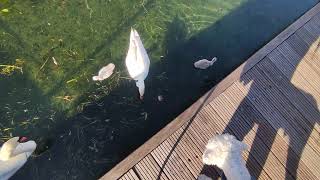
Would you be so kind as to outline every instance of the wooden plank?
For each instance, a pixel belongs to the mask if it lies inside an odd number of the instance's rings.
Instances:
[[[160,179],[168,180],[167,176],[166,176],[163,172],[160,176],[159,178],[160,167],[156,162],[152,156],[152,155],[149,154],[145,159],[146,159],[146,164],[150,166],[151,167],[153,167],[154,176]]]
[[[159,172],[159,176],[160,175],[163,173],[165,173],[169,179],[173,180],[178,179],[179,179],[183,178],[180,173],[176,173],[180,170],[177,169],[180,167],[176,167],[171,161],[169,161],[164,165],[166,166],[162,165],[167,161],[165,161],[167,156],[165,154],[163,151],[164,151],[160,146],[150,153],[160,167],[161,170],[163,170]],[[174,158],[176,157],[172,157],[170,158]]]
[[[312,43],[311,41],[309,46],[307,40],[303,40],[303,38],[306,39],[308,34],[307,32],[302,33],[298,33],[300,32],[298,31],[294,34],[287,40],[286,41],[291,48],[296,54],[297,55],[296,60],[295,58],[297,64],[292,64],[295,66],[299,65],[300,66],[308,66],[305,68],[309,68],[313,70],[319,77],[320,73],[319,69],[314,65],[320,64],[320,60],[316,58],[317,56],[318,55],[314,53],[314,49],[315,50],[317,45],[312,46],[316,39],[314,39]],[[304,34],[304,37],[302,38],[299,35],[299,34]],[[300,29],[300,31],[302,31],[305,29]]]
[[[299,36],[307,45],[309,50],[311,45],[312,46],[313,45],[315,41],[317,41],[318,38],[312,34],[312,33],[308,31],[306,27],[307,27],[307,24],[305,25],[295,32],[296,35]]]
[[[146,159],[146,164],[150,166],[151,167],[153,167],[154,176],[160,179],[167,180],[168,180],[167,174],[166,176],[164,173],[160,174],[160,175],[159,177],[159,173],[161,169],[159,165],[158,165],[150,153],[145,159]]]
[[[153,172],[153,167],[147,164],[146,160],[149,158],[146,157],[142,160],[136,165],[133,167],[135,168],[137,173],[140,177],[142,180],[157,179],[157,174]],[[165,176],[165,174],[161,174],[164,176]]]
[[[316,24],[309,22],[311,23],[308,23],[303,26],[311,35],[317,39],[319,39],[320,33],[319,27],[315,25]]]
[[[135,172],[131,169],[129,171],[120,178],[120,180],[139,180],[139,179]]]
[[[238,88],[234,85],[227,89],[224,93],[226,97],[233,105],[237,109],[235,113],[239,113],[242,117],[241,121],[234,121],[228,123],[233,123],[235,127],[239,126],[238,124],[243,121],[250,125],[254,127],[254,123],[258,125],[258,129],[256,131],[258,137],[269,147],[271,151],[279,160],[293,175],[297,167],[293,166],[300,161],[299,158],[296,153],[293,152],[292,148],[288,146],[288,145],[282,138],[276,130],[271,126],[255,108],[245,96],[240,92]],[[307,179],[316,179],[316,178],[306,165],[302,162],[300,162],[299,167],[296,178],[300,178],[303,177]],[[288,151],[296,154],[287,159]]]
[[[207,93],[195,103],[173,121],[170,123],[158,133],[149,140],[142,146],[141,146],[124,160],[118,164],[102,177],[102,179],[117,179],[130,169],[168,137],[174,132],[178,129],[187,121],[197,113],[198,109],[202,107],[203,104],[207,104],[208,100],[213,99],[221,93],[227,88],[243,74],[253,67],[257,63],[262,59],[286,39],[318,13],[320,12],[320,3],[319,3],[306,13],[291,25],[287,28],[271,41],[258,51],[254,54],[243,64]]]
[[[185,179],[191,179],[195,178],[193,176],[181,159],[175,149],[174,144],[172,141],[176,141],[177,140],[174,136],[173,139],[168,139],[165,141],[159,146],[154,150],[151,152],[152,156],[156,159],[156,161],[163,170],[169,177],[169,173],[172,178]],[[181,129],[180,131],[174,133],[178,136],[182,133]]]
[[[320,41],[320,38],[313,36],[308,30],[303,27],[296,32],[296,33],[307,45],[309,47],[307,52],[306,53],[303,58],[303,61],[305,58],[305,60],[312,69],[318,73],[316,74],[320,74],[320,54],[318,50],[319,48],[319,43],[318,38]]]
[[[317,131],[320,132],[320,127],[316,126],[315,125],[320,118],[320,114],[316,106],[312,105],[305,96],[312,96],[294,86],[293,86],[285,76],[271,63],[269,58],[266,58],[266,60],[262,61],[257,65],[259,69],[263,72],[268,79],[274,83],[277,87],[287,98],[296,108],[308,121],[309,126],[316,128]],[[312,100],[313,97],[308,98]]]
[[[308,144],[314,149],[314,151],[320,154],[320,146],[317,141],[319,138],[319,134],[314,133],[312,134],[311,132],[313,128],[308,124],[306,119],[302,115],[276,87],[273,83],[265,79],[259,70],[255,67],[243,77],[244,81],[248,81],[249,79],[253,79],[253,90],[259,91],[263,93],[267,98],[271,102],[284,118],[286,120],[287,120],[290,127],[286,126],[282,128],[294,129],[298,133],[300,138],[303,142],[307,142],[304,140],[308,140]]]
[[[221,134],[222,134],[226,126],[226,125],[224,122],[214,110],[208,104],[201,112],[200,116],[205,120],[209,121],[211,125],[210,126],[213,130],[212,132],[218,131],[220,135]],[[251,175],[252,176],[257,178],[258,179],[271,179],[263,169],[262,170],[261,172],[257,172],[257,167],[260,167],[260,165],[257,161],[256,159],[251,159],[250,163],[247,162],[246,166],[248,168]],[[242,153],[244,160],[247,161],[249,157],[249,151],[244,151],[246,152]],[[218,118],[221,120],[217,121],[211,121],[209,120],[215,119],[219,119]],[[250,148],[250,143],[246,142],[246,143]],[[212,133],[211,138],[213,135]]]
[[[286,175],[286,169],[281,162],[280,163],[273,153],[269,153],[270,150],[260,138],[261,137],[256,137],[257,126],[253,124],[249,126],[246,122],[246,120],[241,117],[241,111],[237,111],[237,108],[233,107],[232,105],[223,94],[218,97],[209,104],[218,114],[227,125],[225,132],[234,134],[238,139],[246,143],[250,148],[250,154],[249,163],[253,160],[250,158],[254,158],[260,164],[260,168],[256,167],[258,173],[264,169],[271,179],[293,179],[292,175]],[[236,121],[238,121],[237,123],[233,123]],[[233,121],[231,124],[230,120]]]
[[[198,152],[195,156],[193,160],[199,161],[201,163],[202,167],[201,171],[200,173],[204,174],[214,179],[219,179],[221,173],[216,171],[218,170],[217,169],[213,167],[205,166],[202,163],[202,154],[205,149],[205,146],[209,139],[210,138],[205,136],[207,133],[203,130],[205,129],[199,129],[196,125],[197,122],[202,122],[202,119],[197,116],[190,126],[185,136],[193,146],[192,147],[196,148],[199,150],[194,150]]]
[[[320,26],[320,13],[316,13],[312,19],[315,21],[316,21],[316,23],[314,23]]]
[[[295,69],[288,61],[278,50],[274,50],[273,52],[268,55],[268,57],[272,62],[290,81],[294,86],[302,90],[302,91],[311,94],[311,96],[305,96],[311,104],[319,109],[320,109],[320,95],[318,91],[314,88],[311,85],[308,80],[303,77],[298,71],[295,71]],[[307,94],[303,93],[303,96]]]
[[[308,22],[304,25],[308,30],[312,30],[310,32],[316,36],[320,36],[320,32],[319,28],[320,26],[320,22],[319,24],[320,19],[319,17],[320,13],[317,14],[319,15],[312,17],[314,18],[311,18],[309,22]],[[311,29],[308,29],[309,28]]]
[[[195,179],[194,177],[182,160],[179,154],[174,150],[173,152],[172,150],[172,158],[169,158],[169,161],[171,161],[173,165],[177,167],[178,171],[177,172],[178,174],[179,172],[183,179]],[[170,139],[164,141],[164,148],[168,149],[172,147],[172,145],[170,141]]]
[[[136,169],[138,174],[140,175],[141,179],[146,180],[155,179],[168,180],[167,175],[166,177],[165,173],[161,173],[159,177],[160,168],[159,165],[158,165],[150,154],[147,156],[136,165],[135,166]]]
[[[264,94],[255,87],[250,86],[257,86],[249,83],[243,85],[239,82],[234,82],[241,91],[263,116],[273,127],[274,129],[279,130],[283,129],[284,130],[282,134],[279,134],[289,146],[293,149],[296,154],[301,154],[301,160],[314,172],[318,170],[319,166],[317,162],[319,162],[318,155],[307,143],[304,147],[302,145],[308,142],[302,138],[295,128],[297,127],[292,127],[290,123],[281,115],[277,109],[267,98]],[[315,176],[320,177],[318,172],[316,172]]]
[[[301,59],[301,58],[292,48],[288,43],[285,42],[280,45],[279,45],[277,49],[288,61],[305,79],[307,79],[311,86],[313,86],[319,93],[320,89],[320,79],[317,73],[304,61],[300,61]]]
[[[179,153],[180,156],[183,161],[187,166],[192,173],[193,173],[194,177],[198,177],[199,174],[201,169],[203,166],[202,162],[200,158],[202,154],[202,150],[204,149],[199,150],[201,149],[189,138],[191,136],[192,138],[193,134],[191,132],[193,128],[192,124],[194,123],[192,122],[193,123],[189,126],[184,135],[180,140],[178,145],[177,148],[176,148]],[[217,173],[212,169],[209,173],[211,176],[212,177],[217,177]],[[178,138],[177,135],[176,138]]]
[[[207,139],[209,139],[212,137],[218,132],[218,134],[222,134],[226,126],[226,125],[221,119],[217,113],[212,109],[210,109],[210,106],[206,106],[200,113],[200,117],[204,120],[200,121],[203,122],[207,121],[208,123],[208,125],[203,127],[208,127],[210,132],[202,134],[207,135]],[[253,162],[247,163],[247,165],[249,170],[252,176],[259,176],[259,172],[258,174],[256,170],[260,165],[255,159],[251,161]],[[270,179],[269,177],[264,170],[263,170],[260,175],[259,179]],[[245,151],[243,154],[244,159],[247,160],[248,160],[249,154],[249,152]]]
[[[202,164],[202,166],[200,174],[204,174],[209,177],[213,179],[220,179],[223,172],[219,169],[217,167],[204,165],[202,162],[202,155],[205,149],[205,146],[209,139],[209,137],[205,136],[205,132],[200,129],[198,129],[197,125],[194,125],[197,123],[192,123],[192,130],[191,128],[188,135],[187,133],[187,136],[191,142],[192,141],[195,144],[199,150],[200,153],[195,156],[195,158],[199,160]],[[198,138],[200,137],[196,135],[198,134],[201,134],[201,138]],[[200,119],[199,117],[198,119]]]
[[[309,49],[309,47],[307,43],[301,39],[298,35],[299,30],[301,30],[301,27],[300,29],[286,40],[283,44],[288,44],[298,57],[299,58],[293,59],[297,61],[293,65],[299,64],[303,60]],[[307,35],[306,33],[305,35]]]
[[[175,150],[181,159],[183,163],[191,173],[195,179],[196,178],[197,178],[202,166],[202,163],[199,161],[191,161],[193,155],[188,153],[192,153],[191,152],[184,148],[188,148],[188,144],[187,146],[183,146],[185,138],[184,139],[185,133],[184,136],[180,139],[178,144],[175,149]],[[167,139],[171,146],[172,145],[176,142],[175,141],[173,138],[174,138],[178,139],[179,137],[174,134],[175,135],[173,135]],[[198,152],[194,152],[194,150],[199,150],[197,149],[193,149],[194,154]],[[197,153],[199,154],[199,152]]]

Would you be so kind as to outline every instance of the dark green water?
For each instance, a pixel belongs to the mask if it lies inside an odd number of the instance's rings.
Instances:
[[[0,65],[19,65],[24,73],[17,70],[5,75],[0,75],[0,137],[2,142],[12,136],[25,135],[38,142],[40,156],[32,157],[13,179],[97,179],[168,123],[271,39],[318,2],[318,0],[170,0],[64,0],[17,0],[8,5],[9,12],[0,14]],[[128,43],[130,27],[136,28],[140,34],[151,59],[150,73],[146,81],[146,93],[144,102],[138,101],[138,93],[134,82],[127,79],[128,75],[124,64]],[[116,72],[111,78],[99,83],[92,82],[91,78],[103,66],[111,62],[116,65]],[[218,56],[218,61],[208,70],[200,71],[193,68],[193,62],[202,58],[210,58]],[[161,103],[157,99],[157,95],[162,95],[164,99]],[[53,63],[52,56],[57,60],[58,66]],[[16,64],[16,59],[24,64]],[[70,100],[63,100],[67,95]]]

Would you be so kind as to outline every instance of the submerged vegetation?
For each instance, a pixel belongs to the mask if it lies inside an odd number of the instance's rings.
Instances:
[[[144,42],[150,53],[153,63],[157,62],[165,54],[164,39],[167,24],[177,17],[183,19],[187,25],[187,38],[209,25],[241,3],[241,1],[218,6],[220,7],[215,9],[216,3],[207,3],[205,8],[203,3],[196,4],[192,9],[178,1],[169,2],[147,1],[101,1],[97,2],[88,0],[78,1],[52,1],[48,2],[26,1],[17,1],[13,4],[5,0],[1,2],[9,4],[13,8],[18,9],[0,21],[2,32],[0,46],[3,52],[10,53],[25,59],[25,72],[26,78],[37,86],[43,96],[47,96],[50,100],[50,104],[58,111],[65,112],[70,116],[74,114],[79,104],[98,99],[99,95],[93,95],[101,85],[108,86],[107,90],[101,93],[105,96],[122,81],[126,81],[127,73],[123,64],[128,44],[128,38],[130,27],[135,27],[141,32]],[[93,75],[101,67],[111,62],[116,64],[116,72],[110,81],[98,84],[91,81]],[[18,70],[19,66],[7,66],[3,73],[11,74],[13,70]],[[169,9],[179,7],[179,11]],[[73,97],[71,98],[56,98],[58,97]],[[8,63],[15,64],[8,59]],[[213,12],[216,16],[210,16]]]
[[[0,0],[0,14],[4,14],[9,12],[9,8],[8,10],[9,4],[9,0]]]
[[[24,61],[20,59],[16,59],[16,60],[15,64],[11,65],[8,65],[0,64],[0,74],[10,76],[8,75],[12,75],[14,71],[15,72],[17,70],[21,72],[22,74],[23,72],[22,66],[24,62]]]

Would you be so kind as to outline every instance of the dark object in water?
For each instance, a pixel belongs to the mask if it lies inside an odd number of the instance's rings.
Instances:
[[[158,97],[157,97],[159,102],[162,102],[163,100],[163,96],[162,95],[158,95]]]
[[[50,138],[45,138],[47,139],[40,139],[38,143],[37,141],[38,144],[36,150],[35,149],[34,154],[35,156],[39,156],[41,155],[45,152],[52,147],[54,140]]]

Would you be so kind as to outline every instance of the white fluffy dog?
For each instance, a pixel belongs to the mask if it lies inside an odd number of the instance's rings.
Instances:
[[[238,140],[233,136],[229,134],[223,134],[221,135],[217,135],[210,139],[207,145],[206,144],[206,149],[202,157],[205,164],[210,165],[215,165],[221,169],[222,169],[225,175],[228,180],[250,180],[251,177],[247,168],[246,167],[245,162],[242,157],[242,152],[248,149],[248,146],[244,143]]]

